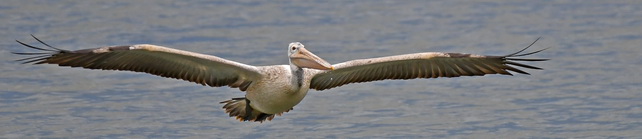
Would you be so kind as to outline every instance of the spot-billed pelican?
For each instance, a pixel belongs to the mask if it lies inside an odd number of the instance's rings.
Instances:
[[[45,64],[56,64],[60,66],[79,67],[90,69],[115,70],[121,70],[143,72],[164,77],[174,78],[214,87],[227,86],[239,89],[246,92],[245,97],[237,98],[220,102],[225,110],[230,116],[242,121],[252,121],[261,122],[274,119],[274,115],[279,115],[290,110],[305,97],[309,89],[324,90],[352,83],[366,82],[389,79],[404,79],[473,76],[481,76],[487,74],[494,74],[513,75],[508,71],[524,74],[528,73],[513,66],[531,69],[542,69],[537,67],[518,63],[514,61],[544,61],[549,59],[537,59],[515,58],[540,52],[546,49],[520,54],[525,50],[532,46],[537,40],[525,48],[514,53],[502,56],[492,56],[458,53],[426,52],[375,58],[354,60],[332,65],[309,51],[299,42],[291,42],[287,49],[290,65],[253,66],[240,63],[213,56],[147,44],[105,47],[72,51],[56,48],[31,35],[35,39],[49,48],[36,47],[16,40],[20,44],[43,52],[13,52],[14,54],[35,56],[17,60],[24,63]]]

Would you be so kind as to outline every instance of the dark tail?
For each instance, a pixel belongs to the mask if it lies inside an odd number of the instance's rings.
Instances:
[[[227,114],[228,112],[230,117],[234,117],[238,120],[243,121],[247,121],[262,122],[266,120],[270,121],[274,118],[275,114],[267,114],[254,109],[249,105],[251,102],[247,99],[243,97],[244,98],[233,98],[230,100],[228,100],[220,102],[222,104],[226,104],[221,108],[225,109],[225,110]],[[276,115],[281,115],[281,113],[280,113]]]

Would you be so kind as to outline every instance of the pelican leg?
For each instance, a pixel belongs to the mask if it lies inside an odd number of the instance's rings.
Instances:
[[[230,117],[237,117],[235,118],[241,121],[245,121],[262,122],[266,120],[271,120],[274,118],[275,114],[269,114],[253,109],[249,104],[252,102],[244,97],[240,98],[233,98],[230,100],[228,100],[220,102],[221,104],[225,104],[223,107]]]
[[[250,103],[249,99],[245,99],[246,103],[245,108],[246,114],[244,118],[246,120],[251,120],[252,118],[252,114],[253,116],[252,112],[253,110],[250,105],[251,101]]]

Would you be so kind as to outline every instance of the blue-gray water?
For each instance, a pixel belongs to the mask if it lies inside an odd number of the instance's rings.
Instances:
[[[257,138],[314,138],[337,137],[362,138],[376,137],[487,138],[642,138],[642,131],[642,1],[565,0],[525,1],[486,0],[482,1],[451,0],[443,1],[277,1],[265,2],[253,1],[145,0],[135,1],[3,0],[0,8],[0,138],[98,138]],[[552,48],[531,57],[553,59],[546,62],[528,63],[546,70],[527,70],[533,75],[467,77],[374,82],[348,85],[324,91],[311,91],[305,99],[290,112],[264,123],[239,122],[227,116],[217,102],[245,95],[237,89],[206,87],[187,82],[139,73],[63,68],[52,65],[23,65],[11,60],[23,58],[9,53],[33,51],[14,42],[15,38],[34,45],[38,43],[28,35],[33,34],[52,45],[67,49],[79,49],[115,45],[149,43],[209,54],[252,65],[287,64],[286,49],[288,42],[301,41],[310,50],[331,63],[339,63],[347,60],[428,51],[461,52],[494,55],[508,54],[523,48],[538,37],[543,37],[532,49]]]

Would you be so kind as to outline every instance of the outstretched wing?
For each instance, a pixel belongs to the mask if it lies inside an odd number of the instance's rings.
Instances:
[[[326,71],[320,71],[311,80],[310,88],[318,90],[324,90],[352,83],[365,82],[389,79],[404,79],[427,78],[449,77],[470,76],[480,76],[488,74],[497,74],[512,75],[509,71],[525,74],[530,74],[513,66],[531,69],[542,69],[538,67],[518,63],[515,61],[545,61],[549,59],[531,59],[515,58],[534,54],[543,51],[545,49],[523,54],[519,54],[531,46],[538,40],[536,40],[527,47],[517,52],[503,56],[490,56],[459,53],[450,53],[432,52],[408,54],[368,59],[362,59],[349,61],[333,65],[336,70]]]
[[[143,72],[164,77],[174,78],[211,86],[215,87],[224,86],[237,87],[244,91],[253,80],[260,78],[261,75],[256,67],[228,60],[214,56],[185,51],[154,45],[144,44],[121,46],[114,46],[72,51],[55,48],[45,43],[32,35],[32,37],[49,48],[40,48],[15,40],[24,46],[41,51],[42,52],[13,52],[14,54],[23,55],[34,55],[32,57],[16,60],[24,63],[45,64],[56,64],[60,66],[80,67],[90,69],[115,70],[123,70],[128,71]]]

